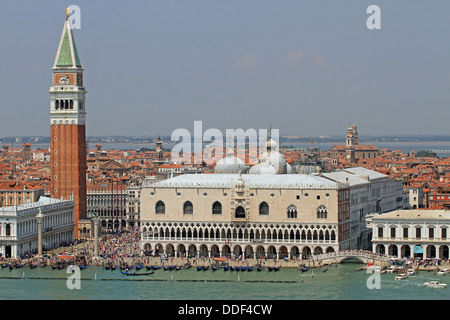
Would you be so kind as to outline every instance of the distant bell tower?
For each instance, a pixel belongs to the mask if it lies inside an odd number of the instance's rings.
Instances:
[[[346,158],[348,162],[354,163],[356,159],[355,158],[355,145],[357,144],[358,138],[358,134],[356,130],[356,126],[352,126],[350,122],[348,129],[347,128],[346,141]],[[356,136],[355,138],[355,134],[356,132]],[[355,140],[356,137],[356,142]]]
[[[74,214],[74,237],[78,238],[78,220],[87,216],[86,199],[86,133],[85,126],[86,122],[85,99],[86,92],[83,86],[83,72],[69,19],[69,13],[66,9],[66,17],[56,56],[52,70],[52,85],[49,91],[50,95],[51,155],[51,177],[50,193],[53,198],[65,198],[72,197],[75,203]]]
[[[163,144],[160,137],[159,135],[156,144],[156,151],[155,149],[156,157],[156,162],[160,163],[164,162],[164,157],[163,146],[162,146]]]

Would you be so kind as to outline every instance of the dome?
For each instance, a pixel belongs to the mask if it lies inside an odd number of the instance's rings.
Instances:
[[[294,171],[290,165],[286,161],[284,157],[278,150],[278,144],[270,138],[266,144],[267,151],[263,152],[258,159],[258,163],[251,168],[249,173],[254,174],[281,174],[294,173]]]
[[[251,167],[249,173],[250,174],[275,174],[277,173],[274,167],[268,163],[266,162],[260,162]]]
[[[245,163],[240,159],[239,158],[234,156],[234,152],[232,149],[228,149],[227,152],[227,156],[219,160],[216,165],[214,171],[215,174],[237,174],[240,172],[246,173],[247,169]]]

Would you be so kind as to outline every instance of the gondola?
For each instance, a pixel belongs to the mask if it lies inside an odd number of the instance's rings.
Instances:
[[[253,270],[253,266],[249,267],[248,267],[247,271],[252,271]]]
[[[274,271],[279,271],[281,267],[274,267]]]
[[[204,269],[200,266],[198,266],[197,269],[199,271],[203,270]]]
[[[10,270],[14,269],[14,265],[13,264],[9,264],[9,268]]]
[[[181,270],[181,267],[180,266],[176,266],[175,269],[176,270]]]
[[[153,270],[157,270],[159,268],[155,265],[153,265],[152,268]]]
[[[152,270],[154,268],[151,266],[146,266],[147,271],[148,270]]]
[[[121,273],[127,276],[138,276],[149,275],[154,274],[154,271],[143,273],[138,273],[136,272],[130,273],[122,271]]]
[[[209,266],[203,266],[203,270],[208,270],[209,268]]]
[[[114,264],[112,267],[111,265],[111,270],[116,270],[117,268],[116,264],[115,266]]]
[[[169,266],[165,266],[162,268],[166,271],[169,270]]]
[[[272,267],[268,267],[269,272],[270,271],[273,271],[275,269]]]
[[[241,267],[241,271],[246,271],[247,269],[247,267],[243,267],[245,266]]]
[[[39,265],[36,264],[30,264],[30,268],[35,268]]]
[[[226,271],[230,269],[230,267],[229,266],[225,266],[224,269],[224,271]]]
[[[86,266],[88,265],[81,265],[78,267],[82,270],[88,267]]]
[[[219,269],[220,268],[216,266],[212,266],[212,270],[215,271]]]
[[[305,266],[304,267],[303,266],[301,270],[303,271],[301,272],[306,272],[309,268],[309,266]]]
[[[237,270],[235,268],[235,267],[230,266],[230,270],[233,271]]]
[[[139,265],[135,267],[137,268],[135,269],[139,270],[143,268],[145,266],[143,265]]]
[[[262,271],[264,268],[265,267],[257,267],[257,271]]]
[[[105,270],[110,270],[111,268],[109,264],[105,265]]]
[[[51,266],[53,270],[58,269],[58,265],[51,265]]]

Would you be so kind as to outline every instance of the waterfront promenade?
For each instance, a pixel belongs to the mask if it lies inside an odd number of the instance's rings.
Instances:
[[[34,265],[38,262],[44,265],[53,265],[63,262],[65,256],[69,257],[83,256],[86,264],[102,266],[110,265],[134,267],[138,265],[153,266],[184,266],[201,267],[217,265],[226,265],[234,267],[242,266],[253,267],[262,266],[266,267],[295,268],[307,267],[312,268],[320,268],[326,265],[330,266],[351,261],[363,263],[366,267],[369,264],[382,267],[389,267],[397,258],[377,254],[370,251],[360,250],[345,250],[326,254],[312,255],[307,258],[277,259],[262,257],[258,259],[248,259],[241,257],[200,257],[196,256],[180,257],[173,257],[165,255],[146,255],[139,250],[140,233],[138,229],[133,229],[126,232],[120,233],[109,232],[99,236],[98,257],[94,257],[94,246],[92,242],[83,242],[45,252],[44,257],[31,256],[21,259],[14,259],[14,265],[22,265],[27,266]],[[428,260],[416,259],[402,259],[403,262],[417,270],[430,270],[450,268],[449,260],[439,260],[439,266],[433,258]],[[9,263],[11,259],[0,258],[0,262],[3,266]]]

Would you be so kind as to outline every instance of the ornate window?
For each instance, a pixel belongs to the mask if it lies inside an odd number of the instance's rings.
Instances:
[[[220,202],[217,201],[213,203],[212,210],[212,214],[222,214],[222,206]]]
[[[290,205],[287,209],[287,218],[292,219],[297,218],[297,209],[295,205]]]
[[[155,209],[155,213],[158,214],[165,214],[165,205],[163,201],[158,201],[156,204]]]
[[[190,201],[186,201],[183,206],[183,214],[193,214],[193,206],[191,202]]]
[[[235,211],[235,218],[245,218],[245,210],[242,206],[238,206]]]
[[[269,215],[269,206],[266,202],[262,202],[259,206],[259,214],[262,215]]]
[[[320,219],[326,219],[327,217],[327,207],[323,205],[320,205],[317,209],[317,218]]]

